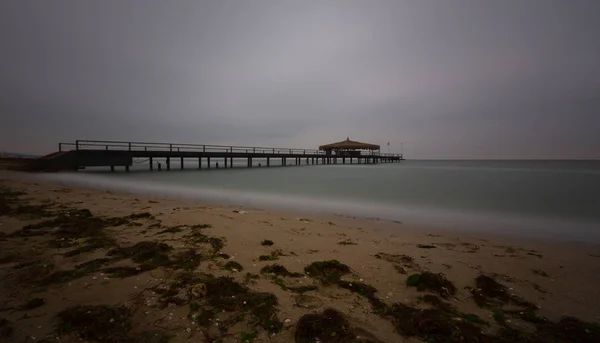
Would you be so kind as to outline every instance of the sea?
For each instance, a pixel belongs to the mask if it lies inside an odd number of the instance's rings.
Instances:
[[[137,160],[129,174],[119,168],[113,173],[104,168],[68,173],[44,174],[39,177],[61,182],[128,192],[201,200],[217,204],[264,209],[279,209],[301,213],[321,213],[384,220],[414,227],[437,228],[469,232],[484,232],[542,239],[600,244],[600,160],[497,160],[405,160],[400,163],[364,164],[309,165],[266,168],[266,161],[255,160],[253,168],[244,168],[245,160],[235,161],[234,168],[224,169],[222,161],[218,170],[214,160],[210,169],[199,170],[197,162],[185,161],[184,170],[180,169],[179,159],[171,162],[172,170],[166,172],[164,160],[159,171],[155,160],[154,171],[149,171],[148,160]]]

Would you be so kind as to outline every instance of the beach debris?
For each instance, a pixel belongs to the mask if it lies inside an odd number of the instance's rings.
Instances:
[[[143,219],[154,219],[154,217],[151,213],[147,212],[142,212],[140,213],[134,213],[124,218],[134,220]]]
[[[244,269],[242,265],[239,263],[235,261],[228,261],[222,268],[223,270],[227,270],[232,272],[236,272],[241,271]]]
[[[476,287],[471,290],[471,296],[479,307],[498,307],[510,303],[524,308],[528,310],[536,310],[538,307],[534,304],[510,293],[507,287],[499,283],[492,277],[482,274],[481,274],[476,277]]]
[[[170,282],[169,288],[156,287],[152,290],[159,294],[159,301],[163,309],[171,303],[181,306],[189,302],[180,302],[179,296],[184,293],[191,294],[191,290],[194,285],[203,284],[202,297],[193,297],[193,301],[197,302],[202,310],[202,313],[195,313],[195,321],[201,326],[208,327],[219,323],[219,328],[223,330],[232,325],[243,320],[246,315],[251,315],[254,325],[262,327],[270,333],[278,332],[284,324],[277,318],[277,299],[273,294],[253,291],[229,277],[218,277],[208,274],[189,273],[181,273],[175,281]]]
[[[272,255],[273,254],[269,255],[260,255],[259,257],[259,261],[274,261],[279,259],[277,255]]]
[[[312,221],[311,219],[305,218],[295,218],[295,220],[305,223],[311,223]]]
[[[273,261],[278,260],[280,256],[289,256],[285,254],[284,254],[282,249],[277,249],[273,251],[268,255],[260,255],[259,257],[259,261]]]
[[[284,266],[277,264],[272,264],[274,265],[269,265],[262,268],[261,271],[262,274],[287,277],[295,277],[293,278],[301,277],[304,275],[303,274],[295,272],[291,272],[287,270]]]
[[[262,242],[261,240],[261,245],[264,246],[270,246],[274,245],[274,242],[271,240],[263,240]]]
[[[189,234],[183,237],[187,243],[194,245],[200,243],[209,244],[212,246],[214,254],[218,254],[220,250],[224,247],[224,237],[218,238],[220,237],[213,237],[206,235],[202,232],[203,226],[209,224],[203,224],[198,226],[192,226],[191,230],[193,231]]]
[[[379,253],[373,256],[379,259],[382,259],[395,264],[394,266],[397,271],[402,274],[407,274],[407,269],[411,269],[420,270],[419,266],[415,263],[413,257],[406,255],[395,255],[384,253]]]
[[[373,343],[380,342],[373,335],[362,329],[357,330],[351,326],[343,314],[329,307],[321,313],[315,314],[307,314],[302,316],[298,321],[294,338],[296,343],[329,342],[352,342]]]
[[[346,239],[346,240],[338,242],[337,244],[340,245],[356,245],[358,244],[350,239]]]
[[[242,214],[248,214],[248,212],[243,210],[234,210],[231,212],[235,213]]]
[[[45,300],[42,298],[38,298],[40,297],[31,299],[21,306],[20,305],[19,310],[23,311],[30,310],[40,307],[44,305],[45,305]]]
[[[244,277],[244,281],[247,283],[254,282],[254,280],[256,280],[260,278],[260,276],[259,275],[248,272],[247,272]]]
[[[431,244],[418,244],[417,247],[423,249],[431,249],[436,248],[436,246]]]
[[[406,285],[412,287],[416,287],[418,291],[427,291],[435,293],[445,298],[454,295],[456,292],[456,288],[454,284],[450,281],[446,279],[445,275],[441,273],[432,273],[427,271],[423,271],[425,272],[410,275],[407,279]]]
[[[107,253],[108,256],[119,256],[131,258],[135,263],[143,263],[148,266],[152,266],[156,267],[165,265],[169,263],[169,258],[168,254],[172,249],[172,247],[165,243],[161,243],[152,241],[141,241],[132,246],[124,248],[120,247],[112,250]]]
[[[538,269],[531,269],[531,270],[533,274],[545,277],[549,277],[549,276],[545,271]]]
[[[8,320],[4,318],[0,318],[0,338],[5,338],[7,339],[12,337],[14,333],[14,328],[11,322]]]
[[[242,343],[250,343],[255,339],[257,338],[258,334],[256,331],[251,331],[253,332],[243,332],[240,334],[240,338]]]
[[[192,297],[196,298],[200,298],[205,296],[207,292],[207,288],[205,284],[201,283],[198,283],[189,288],[189,291]]]
[[[279,286],[283,290],[301,294],[310,291],[317,290],[318,288],[317,287],[313,285],[291,286],[287,285],[283,279],[278,277],[274,277],[272,280],[273,283]]]
[[[482,332],[481,325],[485,322],[475,315],[465,315],[447,307],[439,308],[436,307],[424,309],[412,307],[401,303],[394,303],[386,314],[391,317],[395,328],[402,335],[406,337],[416,336],[426,341],[433,342],[447,342],[451,343],[468,342],[491,342],[492,340]]]
[[[168,227],[157,233],[154,235],[159,235],[167,233],[177,233],[182,232],[184,228],[187,228],[187,226],[181,225],[176,225],[178,226]]]
[[[330,260],[326,261],[314,262],[304,268],[305,273],[310,276],[319,280],[324,284],[331,284],[336,283],[340,280],[341,276],[350,273],[350,268],[346,265],[341,263],[337,260]]]
[[[204,256],[194,248],[190,248],[180,252],[174,255],[170,262],[165,265],[173,269],[182,269],[188,271],[192,271],[196,269],[204,258]]]
[[[399,273],[402,274],[407,274],[407,273],[406,269],[398,265],[394,265],[395,270]]]
[[[396,263],[408,264],[412,264],[415,260],[413,258],[407,255],[395,255],[384,253],[379,253],[375,255],[374,256],[379,259],[383,259],[389,262]]]
[[[318,297],[305,294],[300,294],[293,297],[294,302],[296,306],[309,309],[314,309],[319,308],[323,305],[323,301],[319,298]]]
[[[350,269],[347,265],[343,264],[336,260],[330,260],[328,261],[314,262],[305,268],[305,273],[310,276],[320,281],[325,285],[335,284],[336,285],[367,298],[376,311],[383,311],[386,305],[378,298],[376,297],[377,289],[360,281],[348,281],[340,279],[342,276],[351,273]]]
[[[102,269],[103,272],[107,274],[109,278],[124,278],[134,276],[152,269],[150,266],[137,267],[137,266],[121,266],[117,267],[110,267]]]
[[[125,306],[114,307],[103,305],[97,306],[77,306],[68,308],[62,311],[57,315],[59,320],[57,327],[57,333],[60,335],[66,335],[75,334],[78,338],[101,343],[122,342],[168,342],[169,336],[163,332],[159,331],[146,331],[138,333],[131,332],[133,312]]]

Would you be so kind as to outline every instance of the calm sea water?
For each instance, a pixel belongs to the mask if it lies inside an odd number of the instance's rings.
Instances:
[[[65,181],[138,192],[143,192],[204,199],[220,202],[265,208],[281,208],[344,214],[362,217],[374,217],[411,224],[469,230],[490,231],[565,240],[600,242],[600,161],[408,161],[402,163],[371,165],[338,165],[279,168],[245,168],[196,171],[197,165],[186,161],[186,170],[149,172],[147,163],[136,164],[133,173],[94,171],[72,174],[51,174],[43,176]],[[179,164],[174,162],[173,167],[178,168]]]

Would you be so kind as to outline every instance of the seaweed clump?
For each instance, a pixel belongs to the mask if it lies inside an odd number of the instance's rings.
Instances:
[[[392,321],[398,333],[406,337],[416,336],[428,342],[493,342],[490,337],[483,334],[479,325],[473,321],[464,319],[453,312],[449,312],[443,309],[437,308],[420,309],[396,302],[389,310],[388,315],[392,317]]]
[[[230,312],[229,319],[221,320],[219,327],[221,331],[226,331],[228,327],[244,319],[246,313],[251,314],[252,325],[259,326],[271,333],[280,331],[283,326],[282,322],[278,319],[276,307],[278,303],[276,296],[270,293],[256,292],[228,277],[216,277],[212,275],[195,276],[189,273],[182,276],[167,289],[154,290],[161,295],[161,301],[165,306],[169,303],[180,305],[191,302],[197,302],[194,307],[203,309],[201,316],[197,319],[199,324],[205,326],[210,325],[212,314],[223,312]]]
[[[149,241],[142,241],[130,247],[114,249],[108,252],[109,257],[116,255],[127,258],[131,258],[135,263],[141,263],[146,266],[150,266],[155,268],[159,266],[164,266],[170,263],[168,254],[172,249],[168,244]]]
[[[171,338],[162,332],[157,331],[136,333],[131,333],[132,325],[132,317],[133,313],[126,307],[122,306],[118,307],[102,306],[77,306],[66,309],[58,314],[59,322],[57,328],[58,334],[74,334],[81,339],[103,343],[133,343],[149,342],[165,343]]]
[[[276,332],[280,331],[283,325],[277,316],[275,307],[278,303],[277,299],[274,294],[269,293],[255,292],[229,278],[223,277],[215,278],[211,276],[203,280],[206,287],[206,296],[208,299],[208,303],[216,309],[228,311],[240,311],[245,310],[250,312],[257,320],[256,324],[262,327],[269,332]]]
[[[499,283],[492,277],[482,274],[476,277],[476,288],[471,290],[471,295],[478,306],[483,307],[490,307],[501,306],[508,303],[512,303],[530,310],[537,309],[537,306],[530,302],[509,293],[507,287]]]
[[[21,310],[25,311],[26,310],[31,310],[42,306],[45,305],[45,300],[42,298],[35,298],[31,299],[21,306],[20,309]]]
[[[14,329],[11,322],[4,318],[0,318],[0,338],[8,338],[12,337],[14,333]]]
[[[102,218],[94,216],[88,209],[68,209],[58,213],[56,218],[44,221],[40,223],[28,225],[24,226],[21,230],[14,233],[15,236],[36,236],[43,235],[49,232],[60,238],[84,238],[98,236],[102,235],[102,228],[124,225],[130,222],[124,218]]]
[[[304,270],[306,274],[321,281],[324,285],[338,283],[341,277],[342,276],[351,272],[349,267],[347,265],[343,264],[336,260],[329,260],[327,261],[314,262],[307,266]]]
[[[455,285],[444,276],[444,274],[440,273],[437,274],[426,271],[418,274],[413,274],[409,276],[406,282],[407,286],[416,287],[418,291],[428,291],[436,293],[445,298],[453,295],[456,293],[456,289]]]
[[[222,269],[230,271],[241,271],[244,269],[243,267],[240,263],[233,261],[229,261],[224,265]]]
[[[295,272],[291,272],[287,270],[287,268],[278,264],[272,264],[274,265],[269,265],[262,268],[261,271],[262,274],[273,275],[277,276],[290,277],[301,277],[304,275],[303,274]]]
[[[296,343],[333,342],[351,342],[374,343],[379,342],[374,336],[363,330],[352,328],[345,317],[339,312],[333,309],[329,308],[320,313],[312,314],[307,314],[301,317],[297,324],[294,338]]]

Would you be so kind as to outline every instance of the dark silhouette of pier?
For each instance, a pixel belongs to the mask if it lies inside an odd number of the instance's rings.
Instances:
[[[35,160],[33,169],[45,171],[74,170],[83,169],[87,167],[107,167],[114,171],[116,167],[122,167],[128,172],[135,159],[147,159],[149,170],[160,169],[171,170],[178,161],[179,169],[184,169],[186,161],[194,160],[195,168],[234,168],[234,160],[244,159],[246,167],[264,166],[256,162],[259,158],[267,161],[265,167],[272,167],[272,161],[280,160],[282,166],[319,165],[342,164],[374,164],[399,162],[404,159],[401,154],[389,154],[381,153],[377,150],[370,150],[364,151],[345,148],[341,150],[330,149],[320,150],[277,148],[236,146],[163,143],[112,141],[78,140],[70,143],[59,143],[58,151]],[[166,162],[163,169],[162,163],[154,163],[159,159]]]

